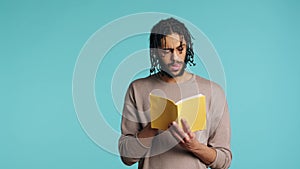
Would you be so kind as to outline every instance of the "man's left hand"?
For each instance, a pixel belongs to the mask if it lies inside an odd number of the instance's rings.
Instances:
[[[192,150],[196,148],[198,143],[199,143],[195,137],[196,137],[194,132],[191,131],[190,127],[185,119],[181,119],[182,129],[178,124],[178,123],[174,121],[174,122],[171,123],[169,128],[171,133],[174,137],[176,139],[179,141],[180,145],[188,150]]]

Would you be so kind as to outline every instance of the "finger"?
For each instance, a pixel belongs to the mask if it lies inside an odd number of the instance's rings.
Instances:
[[[181,119],[182,127],[184,131],[184,132],[188,133],[192,130],[190,130],[190,125],[189,127],[188,123],[185,119]]]
[[[185,143],[184,139],[175,131],[172,129],[171,128],[170,132],[176,141],[181,143]]]
[[[184,132],[188,134],[190,138],[193,138],[193,134],[190,127],[188,123],[185,119],[181,119],[181,121]]]
[[[172,125],[171,129],[172,127],[172,132],[179,136],[181,140],[189,140],[189,138],[188,134],[183,131],[179,126],[178,123],[174,122],[173,121],[171,125]]]

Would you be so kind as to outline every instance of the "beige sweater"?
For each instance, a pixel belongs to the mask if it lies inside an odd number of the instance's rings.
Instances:
[[[185,82],[177,84],[175,83],[166,83],[154,75],[146,78],[136,80],[130,84],[125,99],[121,126],[122,134],[119,140],[119,152],[124,163],[138,162],[139,169],[204,169],[208,167],[215,169],[219,168],[222,169],[228,168],[231,162],[232,157],[230,147],[230,121],[228,108],[223,90],[217,84],[193,74],[193,78]],[[207,120],[207,125],[205,130],[196,132],[196,138],[202,143],[214,148],[217,152],[217,156],[214,162],[208,166],[201,162],[196,156],[180,147],[176,141],[168,131],[160,131],[158,135],[154,137],[151,147],[146,147],[140,143],[135,134],[144,128],[150,121],[149,108],[150,108],[149,97],[150,93],[163,96],[171,99],[176,102],[183,98],[195,95],[200,93],[206,96]]]

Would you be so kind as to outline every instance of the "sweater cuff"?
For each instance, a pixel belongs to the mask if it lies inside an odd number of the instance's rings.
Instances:
[[[120,154],[122,157],[138,159],[143,158],[149,151],[149,147],[147,147],[141,143],[137,137],[133,135],[134,136],[124,136],[123,139],[120,144],[119,148]]]
[[[216,150],[216,159],[209,165],[208,166],[213,169],[216,168],[223,168],[225,164],[226,157],[225,153],[218,149],[214,149]]]
[[[137,134],[136,132],[135,137],[137,141],[140,145],[141,146],[146,149],[150,149],[151,147],[149,145],[149,147],[142,144],[142,143],[139,139],[137,135],[138,133]]]

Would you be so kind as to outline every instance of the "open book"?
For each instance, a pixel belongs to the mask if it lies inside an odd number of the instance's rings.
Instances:
[[[201,94],[186,98],[179,101],[175,103],[175,102],[169,99],[154,95],[150,93],[150,107],[151,127],[154,128],[164,130],[168,129],[168,125],[175,120],[182,128],[181,121],[182,118],[186,119],[190,127],[192,132],[199,130],[204,130],[206,127],[206,109],[205,96]]]

